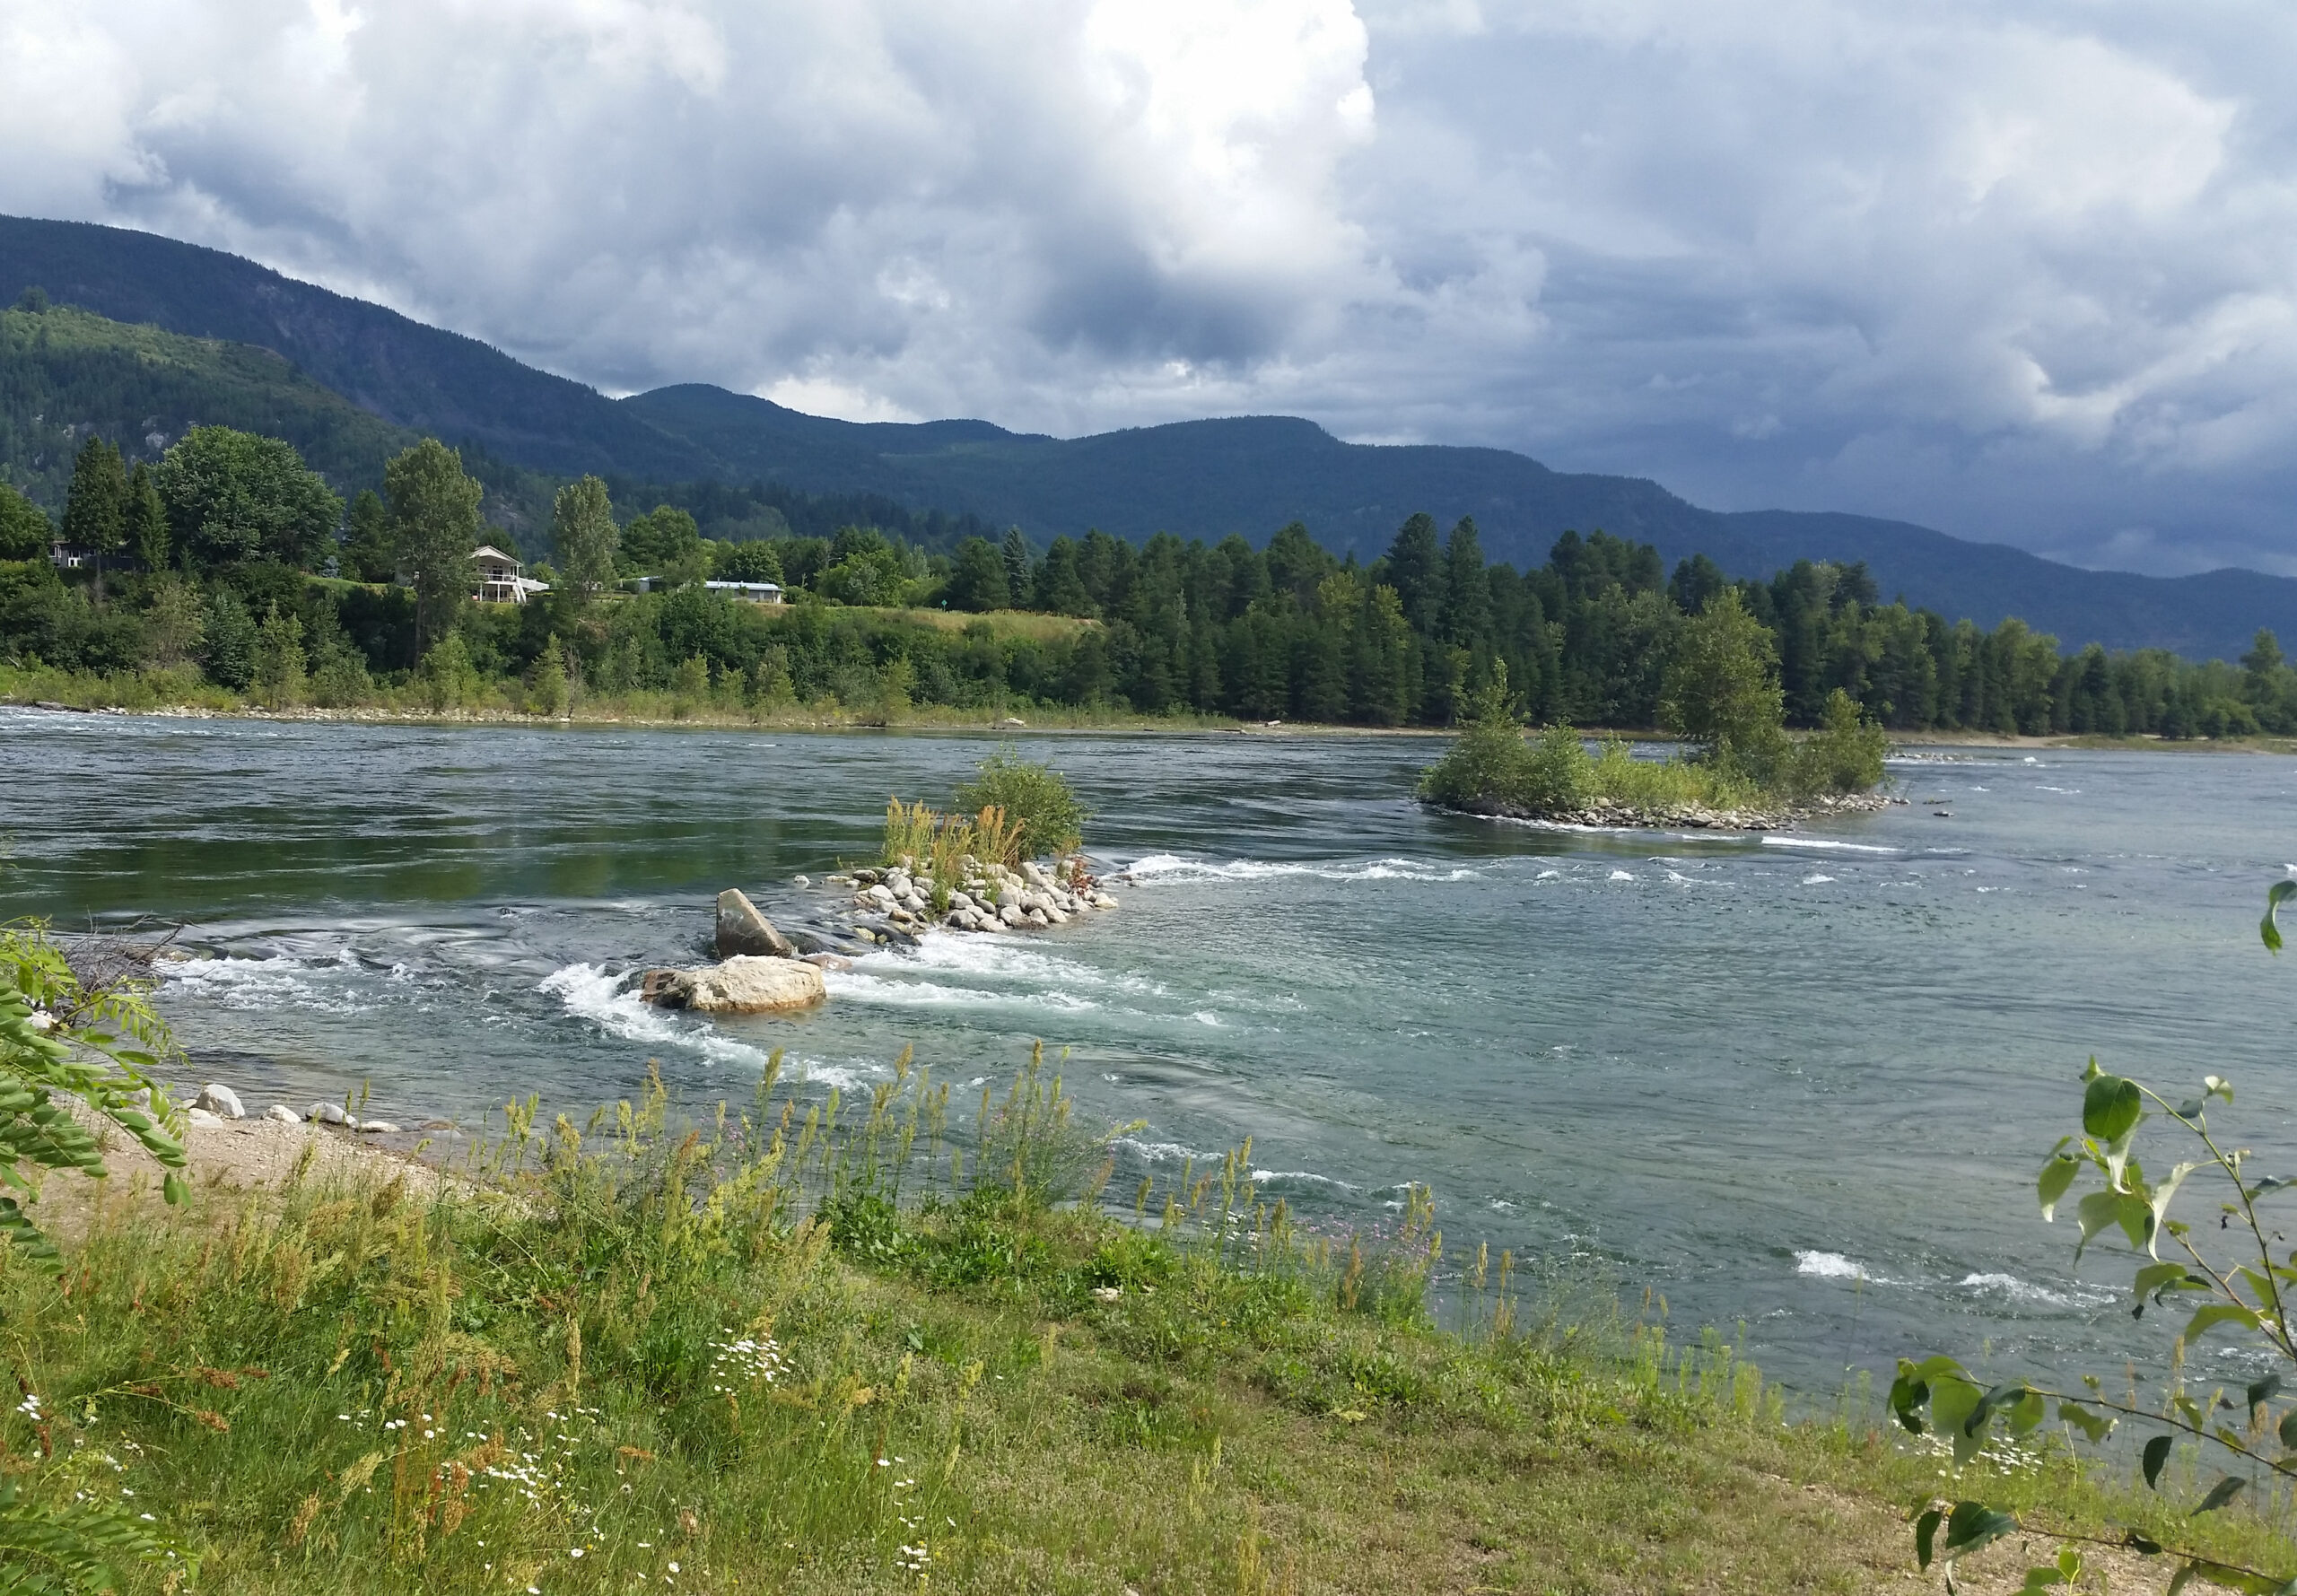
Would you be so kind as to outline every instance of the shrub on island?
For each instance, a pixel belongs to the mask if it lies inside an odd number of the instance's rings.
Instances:
[[[1528,818],[1561,819],[1597,815],[1608,821],[1770,825],[1798,806],[1868,792],[1882,781],[1885,736],[1839,688],[1827,701],[1821,728],[1798,742],[1787,734],[1767,633],[1728,592],[1688,624],[1666,671],[1662,711],[1668,728],[1689,744],[1686,753],[1662,761],[1637,760],[1623,738],[1605,737],[1594,754],[1569,725],[1558,721],[1527,742],[1512,702],[1504,666],[1470,699],[1458,739],[1439,762],[1424,772],[1418,789],[1422,800],[1436,807]]]

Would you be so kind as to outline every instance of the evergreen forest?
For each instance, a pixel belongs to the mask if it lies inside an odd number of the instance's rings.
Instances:
[[[674,712],[793,710],[883,720],[924,706],[1003,714],[1029,709],[1401,727],[1452,725],[1498,681],[1526,720],[1636,730],[1663,724],[1662,685],[1687,625],[1728,592],[1757,623],[1792,726],[1816,727],[1838,691],[1867,719],[1893,729],[2217,737],[2297,731],[2297,676],[2266,632],[2239,663],[2193,663],[2162,650],[2070,650],[2011,619],[1993,630],[1883,599],[1864,566],[1800,562],[1764,581],[1733,581],[1702,555],[1665,567],[1655,548],[1596,531],[1564,533],[1535,570],[1486,560],[1473,523],[1411,516],[1370,563],[1332,554],[1296,522],[1260,546],[1154,536],[1138,545],[1100,532],[1035,547],[1018,532],[864,496],[814,496],[781,487],[527,480],[479,453],[349,424],[345,449],[379,454],[382,488],[344,500],[292,445],[255,429],[192,424],[162,451],[97,435],[74,440],[60,518],[0,485],[0,656],[16,671],[147,683],[147,696],[211,689],[266,705],[485,707],[558,714],[582,702],[659,695]],[[550,590],[520,606],[471,603],[469,551],[483,541],[526,555]],[[711,580],[779,582],[789,602],[760,606],[705,586]],[[495,519],[504,503],[528,505],[517,529]]]

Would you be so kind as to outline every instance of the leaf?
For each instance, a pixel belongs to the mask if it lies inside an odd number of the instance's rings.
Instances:
[[[2149,1216],[2144,1242],[2150,1255],[2159,1257],[2155,1250],[2162,1222],[2179,1188],[2188,1175],[2201,1164],[2197,1162],[2187,1162],[2174,1165],[2167,1178],[2149,1192],[2146,1199]]]
[[[1996,1385],[1985,1393],[1964,1421],[1963,1427],[1967,1433],[1976,1434],[1996,1411],[2021,1402],[2029,1396],[2036,1395],[2024,1382]]]
[[[2144,1478],[2150,1488],[2158,1490],[2158,1478],[2170,1453],[2173,1444],[2173,1437],[2167,1435],[2155,1436],[2147,1442],[2142,1452],[2142,1467]]]
[[[1941,1560],[1949,1561],[1989,1544],[2019,1528],[2015,1517],[1977,1502],[1967,1501],[1955,1504],[1946,1522],[1946,1539],[1938,1554]]]
[[[2195,1516],[2214,1511],[2227,1504],[2246,1487],[2249,1482],[2245,1477],[2228,1475],[2220,1478],[2193,1512]]]
[[[2042,1216],[2046,1222],[2054,1222],[2054,1211],[2057,1203],[2070,1188],[2081,1169],[2081,1159],[2063,1150],[2072,1138],[2061,1139],[2058,1150],[2053,1152],[2041,1169],[2037,1184]]]
[[[2189,1346],[2209,1330],[2219,1324],[2232,1321],[2252,1330],[2261,1329],[2260,1316],[2256,1311],[2241,1304],[2211,1303],[2196,1310],[2180,1338],[2181,1344]]]
[[[1943,1510],[1934,1506],[1920,1515],[1916,1527],[1916,1546],[1919,1570],[1926,1571],[1933,1559],[1933,1549],[1935,1534],[1944,1517]]]
[[[2285,879],[2275,883],[2269,888],[2267,903],[2259,929],[2261,939],[2268,951],[2277,955],[2282,949],[2284,939],[2277,925],[2277,911],[2282,903],[2297,893],[2297,880]]]
[[[1937,1432],[1951,1438],[1957,1464],[1966,1463],[1983,1443],[1984,1415],[1972,1423],[1972,1417],[1986,1393],[1975,1382],[1960,1376],[1943,1376],[1931,1382],[1931,1420]]]
[[[2075,1255],[2077,1260],[2094,1235],[2112,1224],[2119,1223],[2135,1248],[2147,1245],[2153,1217],[2152,1208],[2145,1199],[2131,1192],[2109,1190],[2086,1194],[2076,1206],[2076,1219],[2082,1232]]]
[[[2282,1388],[2282,1378],[2276,1372],[2251,1383],[2246,1389],[2247,1405],[2251,1414],[2260,1405],[2278,1393]]]
[[[2162,1550],[2161,1544],[2150,1539],[2135,1530],[2127,1530],[2125,1534],[2122,1545],[2144,1556],[2159,1555]]]
[[[2029,1567],[2024,1581],[2015,1596],[2032,1596],[2071,1583],[2067,1574],[2057,1565],[2046,1565]]]
[[[2284,1448],[2297,1451],[2297,1408],[2293,1408],[2283,1415],[2277,1427],[2277,1434]]]
[[[2080,1430],[2092,1443],[2103,1442],[2112,1432],[2116,1422],[2111,1417],[2094,1413],[2071,1401],[2061,1400],[2058,1408],[2058,1418]]]
[[[1889,1396],[1889,1406],[1900,1425],[1910,1434],[1922,1435],[1927,1427],[1919,1412],[1929,1400],[1930,1392],[1926,1382],[1913,1381],[1902,1374],[1892,1384]]]
[[[2140,1268],[2133,1278],[2133,1294],[2141,1303],[2148,1296],[2156,1295],[2182,1285],[2190,1277],[2185,1265],[2172,1261],[2153,1263]]]
[[[2135,1128],[2142,1113],[2143,1101],[2140,1088],[2135,1081],[2101,1072],[2089,1081],[2083,1099],[2083,1123],[2087,1135],[2108,1143],[2118,1141]],[[2297,890],[2297,882],[2291,882],[2292,890]]]

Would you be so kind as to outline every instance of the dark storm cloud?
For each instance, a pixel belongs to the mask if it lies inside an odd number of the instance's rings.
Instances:
[[[0,18],[0,136],[25,155],[0,170],[0,208],[149,225],[376,298],[616,390],[701,379],[847,415],[974,414],[1063,433],[1203,414],[1296,411],[1356,438],[1499,443],[1569,467],[1647,474],[1704,502],[1857,509],[2099,563],[2172,571],[2233,559],[2297,571],[2290,491],[2297,416],[2297,136],[2284,90],[2297,65],[2297,20],[2260,0],[2174,14],[2157,5],[1883,4],[1880,0],[1608,0],[1601,4],[1346,0],[1094,0],[954,6],[915,0],[502,0],[121,2],[101,12],[21,8]]]

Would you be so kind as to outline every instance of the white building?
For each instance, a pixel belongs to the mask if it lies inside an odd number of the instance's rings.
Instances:
[[[779,605],[784,603],[784,591],[779,584],[768,581],[738,581],[712,580],[703,584],[708,590],[722,593],[734,600],[765,605]]]
[[[483,545],[474,551],[471,557],[477,567],[477,580],[473,597],[479,602],[524,604],[530,595],[549,591],[548,584],[523,577],[521,563],[492,545]]]

